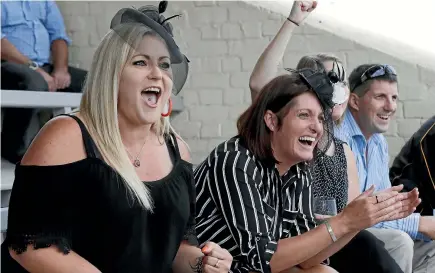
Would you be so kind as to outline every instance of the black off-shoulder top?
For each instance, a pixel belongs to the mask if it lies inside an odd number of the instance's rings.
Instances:
[[[85,159],[68,164],[52,166],[23,166],[18,163],[15,172],[15,179],[10,199],[7,234],[2,246],[2,272],[28,272],[9,256],[8,246],[19,253],[25,252],[29,247],[44,248],[54,245],[66,255],[72,250],[103,272],[143,273],[172,273],[172,263],[182,241],[186,240],[191,244],[197,245],[195,230],[195,192],[192,165],[181,159],[176,139],[173,134],[165,136],[166,144],[174,166],[171,172],[161,180],[146,182],[149,187],[154,204],[154,213],[148,212],[129,196],[127,189],[116,171],[104,162],[94,142],[81,120],[74,116],[70,116],[79,123],[87,156]]]

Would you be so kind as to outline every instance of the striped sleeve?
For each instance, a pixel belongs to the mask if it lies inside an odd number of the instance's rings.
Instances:
[[[257,186],[261,178],[252,159],[243,152],[235,151],[218,154],[211,162],[208,184],[211,195],[217,207],[221,212],[226,223],[232,234],[232,236],[240,249],[241,255],[240,272],[255,271],[266,273],[271,273],[270,261],[277,247],[277,242],[273,240],[273,236],[269,232],[266,209],[273,209],[263,202]]]
[[[307,174],[301,176],[302,182],[302,188],[301,197],[299,200],[297,222],[301,234],[307,232],[316,227],[315,217],[314,216],[312,202],[312,180],[311,173],[307,170]]]

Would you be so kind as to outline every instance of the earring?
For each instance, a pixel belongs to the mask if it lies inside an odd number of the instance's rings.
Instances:
[[[172,111],[172,101],[170,97],[168,100],[168,112],[165,114],[162,113],[161,116],[163,117],[167,117],[171,115]]]

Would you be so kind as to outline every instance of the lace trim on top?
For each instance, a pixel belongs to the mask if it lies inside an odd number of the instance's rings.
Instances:
[[[56,234],[58,235],[50,234],[36,234],[14,235],[10,235],[8,234],[4,242],[13,250],[18,254],[21,254],[27,251],[28,246],[32,245],[34,249],[49,248],[47,247],[56,246],[64,255],[69,254],[71,250],[70,235],[68,234]]]

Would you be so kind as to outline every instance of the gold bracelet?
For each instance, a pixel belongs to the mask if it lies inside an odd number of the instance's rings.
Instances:
[[[324,220],[324,223],[330,236],[334,243],[335,241],[336,243],[337,239],[329,222],[327,221],[329,220]]]

